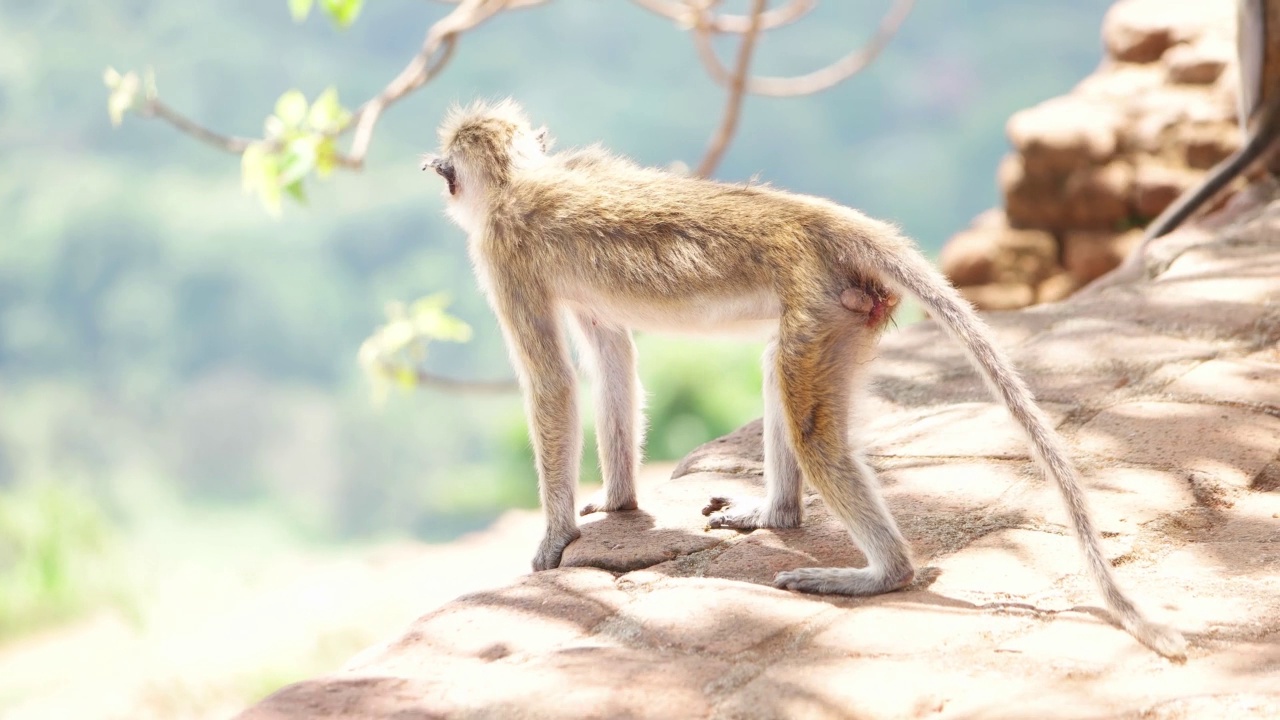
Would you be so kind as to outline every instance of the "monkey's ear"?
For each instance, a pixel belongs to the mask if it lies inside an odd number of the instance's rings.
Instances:
[[[554,139],[550,136],[548,128],[545,125],[535,130],[535,137],[541,148],[544,153],[548,152],[554,143]]]

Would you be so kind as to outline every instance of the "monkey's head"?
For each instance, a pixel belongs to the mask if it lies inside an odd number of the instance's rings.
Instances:
[[[546,160],[551,141],[545,127],[533,129],[518,103],[509,99],[494,103],[477,102],[465,108],[454,106],[438,130],[440,145],[440,154],[424,158],[423,170],[433,170],[444,179],[450,207],[458,204],[472,206],[485,200],[491,192],[502,189],[510,182],[513,172],[537,167]]]

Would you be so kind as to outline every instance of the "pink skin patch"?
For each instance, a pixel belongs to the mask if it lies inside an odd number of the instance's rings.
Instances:
[[[899,298],[892,293],[876,289],[870,292],[861,288],[847,288],[840,294],[840,300],[843,307],[853,312],[867,315],[866,327],[873,328],[886,323],[899,301]]]

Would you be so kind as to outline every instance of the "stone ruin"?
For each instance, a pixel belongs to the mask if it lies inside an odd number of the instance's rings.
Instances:
[[[1108,9],[1101,32],[1106,54],[1099,68],[1068,93],[1012,115],[1005,128],[1013,149],[1001,162],[997,177],[1005,208],[988,210],[948,241],[938,258],[943,270],[971,302],[983,310],[1005,310],[1058,301],[1115,267],[1140,241],[1144,227],[1213,166],[1239,148],[1234,2],[1230,0],[1121,0]]]

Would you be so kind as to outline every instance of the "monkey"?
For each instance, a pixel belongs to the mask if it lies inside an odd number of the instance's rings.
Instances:
[[[1280,22],[1280,0],[1237,0],[1238,114],[1240,130],[1244,141],[1239,149],[1216,165],[1200,183],[1184,192],[1146,227],[1139,244],[1118,267],[1097,279],[1085,289],[1090,293],[1124,282],[1130,282],[1143,277],[1146,253],[1151,243],[1176,229],[1238,177],[1243,175],[1273,152],[1280,136],[1280,93],[1274,85],[1280,78],[1280,57],[1267,57],[1266,31],[1280,32],[1280,28],[1270,28],[1267,18],[1271,16],[1272,24]]]
[[[899,295],[914,296],[960,345],[1026,435],[1033,455],[1061,492],[1089,571],[1119,624],[1142,643],[1176,662],[1186,658],[1185,641],[1177,630],[1151,622],[1119,587],[1102,548],[1075,468],[1060,438],[982,319],[898,227],[821,197],[786,192],[766,184],[730,184],[642,166],[597,144],[552,154],[545,128],[533,130],[521,105],[508,99],[453,107],[438,128],[439,151],[421,165],[444,179],[445,214],[464,231],[477,283],[496,317],[522,391],[546,528],[532,561],[534,571],[559,567],[565,547],[581,536],[573,506],[582,441],[575,397],[578,388],[566,335],[575,333],[594,392],[604,489],[581,513],[626,511],[638,508],[635,484],[644,432],[632,331],[747,335],[767,338],[763,361],[765,498],[713,498],[704,510],[710,527],[740,529],[799,527],[803,481],[810,482],[867,558],[863,568],[800,568],[776,574],[774,585],[794,591],[864,596],[904,589],[916,576],[911,552],[879,490],[877,475],[850,438],[869,362]]]

